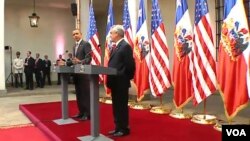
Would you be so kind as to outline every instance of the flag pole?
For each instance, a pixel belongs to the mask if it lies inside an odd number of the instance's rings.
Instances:
[[[191,121],[198,124],[215,124],[216,122],[216,116],[212,115],[208,115],[206,112],[206,105],[207,101],[208,100],[204,99],[203,104],[203,114],[197,114],[193,115]]]
[[[163,105],[163,100],[162,96],[163,95],[159,96],[160,104],[160,106],[156,106],[151,108],[150,112],[157,114],[169,114],[171,111],[171,109],[170,109],[166,106]]]

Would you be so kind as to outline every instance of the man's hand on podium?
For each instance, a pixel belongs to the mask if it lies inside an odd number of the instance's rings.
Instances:
[[[77,64],[81,63],[81,60],[77,59],[79,58],[74,57],[72,61],[74,63],[72,64]]]

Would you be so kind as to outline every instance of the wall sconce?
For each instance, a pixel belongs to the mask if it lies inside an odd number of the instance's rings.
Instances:
[[[40,18],[35,12],[35,0],[34,0],[33,7],[33,12],[31,16],[29,16],[30,24],[31,27],[38,27],[38,22]]]

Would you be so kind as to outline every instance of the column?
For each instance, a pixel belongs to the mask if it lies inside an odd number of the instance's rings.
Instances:
[[[4,48],[4,10],[5,2],[4,0],[0,0],[0,64],[5,64],[4,61],[4,51],[5,53]],[[0,77],[0,94],[6,93],[5,77]],[[5,66],[1,67],[0,68],[0,76],[5,76]]]

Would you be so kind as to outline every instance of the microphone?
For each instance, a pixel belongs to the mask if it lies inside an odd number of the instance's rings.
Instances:
[[[96,49],[99,49],[101,46],[99,43],[98,48],[90,49],[92,50],[86,54],[85,57],[85,58],[96,50],[99,51]]]
[[[63,56],[68,53],[68,50],[64,50],[66,51],[62,54]]]

